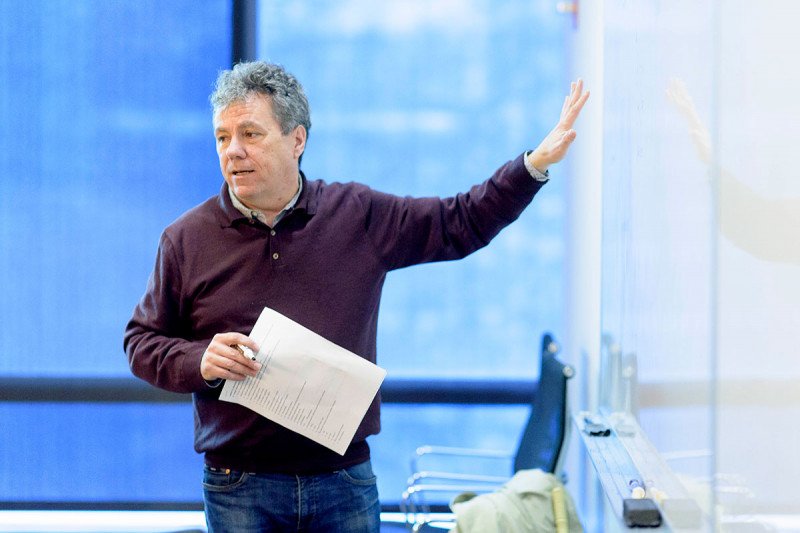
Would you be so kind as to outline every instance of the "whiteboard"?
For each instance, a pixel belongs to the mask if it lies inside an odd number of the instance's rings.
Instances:
[[[608,377],[616,375],[600,363],[595,401],[633,412],[658,451],[706,510],[718,507],[718,526],[757,522],[783,529],[795,527],[800,504],[793,487],[800,471],[797,455],[800,431],[794,421],[800,414],[800,185],[795,144],[800,138],[800,71],[796,57],[800,52],[800,2],[699,1],[639,2],[616,0],[603,2],[602,17],[580,23],[601,25],[602,98],[591,103],[602,107],[600,281],[600,331],[597,353],[613,349],[636,365],[633,395],[624,400],[629,382]]]

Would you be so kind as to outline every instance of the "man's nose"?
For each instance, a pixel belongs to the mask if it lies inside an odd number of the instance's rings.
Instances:
[[[230,141],[226,149],[226,157],[233,159],[238,159],[246,157],[246,153],[244,147],[237,136],[233,136]]]

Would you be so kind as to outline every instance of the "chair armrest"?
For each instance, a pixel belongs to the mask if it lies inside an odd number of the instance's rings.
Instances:
[[[407,486],[411,486],[419,484],[424,484],[419,482],[434,480],[441,481],[451,481],[489,483],[496,485],[504,483],[510,479],[506,476],[482,475],[478,474],[460,473],[430,471],[416,472],[407,479]]]
[[[409,500],[413,495],[425,492],[467,492],[482,493],[493,492],[498,487],[485,484],[422,484],[420,485],[414,485],[407,488],[403,495],[403,500]]]
[[[419,461],[423,456],[430,455],[434,455],[458,457],[471,457],[493,459],[503,459],[507,460],[513,458],[513,453],[506,451],[474,448],[454,447],[425,445],[417,448],[411,460],[411,472],[419,472],[418,465]]]
[[[422,484],[409,486],[403,493],[400,504],[400,509],[408,522],[413,516],[416,521],[418,515],[423,514],[430,514],[430,507],[422,498],[425,493],[454,493],[471,492],[479,494],[493,492],[498,487],[487,484]],[[417,503],[417,497],[422,499]]]

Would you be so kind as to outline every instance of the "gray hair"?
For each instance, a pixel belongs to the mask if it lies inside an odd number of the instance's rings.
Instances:
[[[307,134],[311,126],[309,104],[302,86],[296,78],[285,70],[282,66],[261,61],[241,62],[229,70],[222,71],[217,78],[214,91],[210,98],[214,115],[233,103],[243,101],[253,94],[261,94],[270,98],[275,117],[281,128],[282,134],[286,135],[299,125],[305,126]]]

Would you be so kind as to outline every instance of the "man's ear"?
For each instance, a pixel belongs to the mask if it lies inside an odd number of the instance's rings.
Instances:
[[[307,132],[305,127],[301,125],[297,125],[292,134],[294,137],[295,144],[294,145],[294,157],[298,159],[304,153],[307,137]]]

